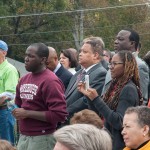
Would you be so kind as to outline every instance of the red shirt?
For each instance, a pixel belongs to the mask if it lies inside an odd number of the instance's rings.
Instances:
[[[20,82],[17,86],[16,97],[15,102],[18,106],[23,108],[27,110],[41,111],[45,111],[45,115],[47,122],[42,121],[29,118],[23,119],[19,121],[20,130],[21,134],[29,136],[33,136],[46,134],[53,133],[55,130],[58,122],[60,122],[65,121],[66,115],[67,117],[66,106],[66,101],[64,95],[64,87],[62,83],[57,77],[54,73],[47,69],[42,72],[37,74],[30,73],[21,78]]]

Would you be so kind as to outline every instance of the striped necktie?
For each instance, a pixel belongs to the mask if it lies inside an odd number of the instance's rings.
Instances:
[[[76,84],[80,81],[81,81],[82,78],[86,75],[86,71],[83,69],[77,77]]]
[[[75,82],[70,89],[67,95],[71,95],[69,94],[76,88],[79,81],[82,81],[83,77],[85,76],[86,72],[87,71],[83,70],[78,74],[76,81]]]

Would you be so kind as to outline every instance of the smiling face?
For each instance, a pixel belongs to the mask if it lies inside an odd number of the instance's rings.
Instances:
[[[116,38],[114,42],[114,48],[116,51],[127,50],[131,51],[134,45],[133,46],[134,42],[132,41],[130,41],[129,37],[131,33],[130,32],[125,30],[121,30],[116,37]]]
[[[124,72],[124,70],[125,66],[124,68],[124,62],[123,62],[118,54],[115,54],[112,59],[110,64],[110,68],[109,66],[111,72],[111,76],[114,80],[115,78],[118,79],[123,76]]]
[[[144,127],[141,127],[138,122],[137,120],[138,120],[137,114],[135,113],[131,113],[129,114],[125,114],[123,121],[123,128],[122,133],[124,141],[126,146],[132,149],[134,149],[138,148],[141,144],[145,142],[144,133]]]

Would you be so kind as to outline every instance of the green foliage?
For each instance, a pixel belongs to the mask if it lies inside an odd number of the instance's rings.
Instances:
[[[1,16],[16,16],[14,17],[6,17],[0,18],[0,38],[6,41],[9,45],[9,56],[16,59],[23,61],[24,57],[24,53],[27,47],[32,43],[37,42],[41,42],[45,43],[50,46],[54,47],[58,51],[66,48],[73,47],[79,49],[80,44],[83,38],[91,35],[96,36],[100,36],[103,38],[107,48],[113,51],[113,44],[114,38],[118,31],[126,27],[132,28],[136,30],[140,33],[142,45],[142,48],[144,52],[142,55],[149,49],[149,41],[150,37],[149,34],[145,34],[147,29],[150,25],[149,23],[145,24],[144,22],[149,21],[149,14],[147,5],[134,5],[137,4],[137,0],[92,0],[94,1],[88,0],[31,0],[0,0],[0,12]],[[131,7],[127,7],[128,4],[134,4]],[[138,3],[142,2],[142,0],[139,0]],[[83,10],[86,9],[84,12],[78,10]],[[27,16],[20,16],[25,15]]]

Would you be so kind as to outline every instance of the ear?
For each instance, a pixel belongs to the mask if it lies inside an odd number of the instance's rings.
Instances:
[[[143,136],[147,136],[145,135],[149,134],[150,129],[148,125],[145,125],[143,128]]]
[[[49,65],[49,61],[47,59],[46,64],[47,65]]]
[[[94,55],[95,58],[99,58],[99,56],[98,52],[95,52]]]
[[[58,58],[56,57],[54,57],[54,59],[56,62]]]
[[[135,41],[131,41],[131,45],[135,47]]]
[[[7,51],[5,51],[3,50],[2,52],[5,57],[7,55]]]
[[[47,58],[46,57],[42,57],[41,60],[41,64],[46,64],[47,62]]]

